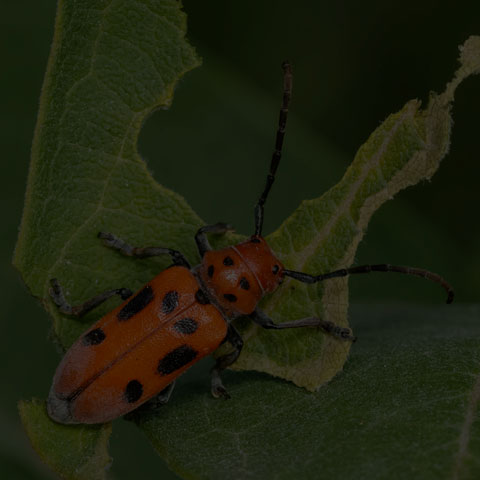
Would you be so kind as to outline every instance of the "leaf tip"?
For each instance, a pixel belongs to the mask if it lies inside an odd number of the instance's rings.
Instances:
[[[472,35],[467,39],[463,45],[459,46],[460,54],[459,60],[461,64],[461,68],[465,70],[467,75],[478,74],[480,73],[480,36]]]

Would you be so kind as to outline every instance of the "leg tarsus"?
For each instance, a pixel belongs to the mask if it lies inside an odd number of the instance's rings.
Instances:
[[[211,375],[211,389],[212,395],[216,398],[230,399],[231,397],[225,388],[222,381],[218,370],[212,370]]]
[[[206,251],[210,251],[212,249],[210,245],[206,233],[219,234],[223,234],[227,232],[232,232],[235,230],[231,225],[221,222],[215,224],[211,225],[206,225],[200,228],[195,235],[195,239],[200,256],[203,257]]]
[[[237,331],[232,325],[229,325],[226,340],[234,346],[234,351],[222,356],[218,358],[215,365],[211,371],[211,389],[212,395],[216,398],[220,398],[229,399],[230,397],[222,382],[220,374],[222,371],[234,363],[238,358],[243,347],[243,339]]]
[[[131,296],[133,292],[131,290],[124,288],[110,290],[102,293],[94,297],[80,305],[74,306],[70,305],[65,298],[62,288],[56,278],[50,279],[51,287],[49,292],[52,299],[62,313],[78,317],[81,317],[104,302],[105,301],[113,296],[118,295],[124,300],[125,300]]]
[[[352,335],[351,329],[339,326],[330,321],[323,320],[317,317],[309,317],[297,320],[286,322],[279,324],[274,323],[272,319],[261,310],[257,308],[249,317],[257,324],[264,328],[271,329],[282,329],[308,327],[320,327],[325,332],[341,340],[356,342],[356,337]]]

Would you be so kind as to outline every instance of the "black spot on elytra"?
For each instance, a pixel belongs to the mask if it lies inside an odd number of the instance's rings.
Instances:
[[[165,295],[162,301],[162,309],[163,313],[168,314],[172,312],[178,305],[179,296],[177,291],[170,291],[165,294]]]
[[[161,375],[167,375],[172,373],[194,360],[197,356],[198,352],[191,347],[185,344],[171,351],[160,360],[158,365],[157,370]]]
[[[224,298],[230,302],[235,302],[237,301],[237,297],[233,294],[223,294]]]
[[[96,345],[100,344],[107,337],[101,328],[97,328],[93,330],[92,330],[83,336],[82,342],[85,346]]]
[[[279,269],[279,265],[274,265],[273,269],[272,270],[273,274],[277,275],[276,274],[278,273]]]
[[[234,263],[233,259],[229,256],[226,256],[223,261],[223,264],[226,266],[232,266]]]
[[[128,320],[143,309],[153,300],[154,296],[153,290],[151,286],[147,285],[121,309],[117,315],[118,320],[123,321]]]
[[[174,329],[178,332],[182,334],[188,335],[192,334],[196,331],[198,327],[198,323],[193,319],[188,317],[186,317],[182,319],[177,321],[174,325]]]
[[[140,399],[143,393],[143,387],[141,383],[137,380],[131,380],[127,385],[125,389],[125,393],[124,393],[126,401],[129,403],[133,403]]]
[[[204,291],[200,289],[198,289],[195,295],[195,298],[197,302],[203,305],[211,303]]]
[[[251,242],[254,243],[261,243],[260,239],[255,237],[251,239]]]
[[[214,267],[213,265],[209,265],[207,271],[208,276],[211,278],[213,277],[214,271]]]
[[[248,281],[245,277],[242,277],[240,280],[240,287],[245,290],[249,290],[250,289],[250,285]]]

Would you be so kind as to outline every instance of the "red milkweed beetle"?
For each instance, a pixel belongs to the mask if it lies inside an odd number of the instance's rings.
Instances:
[[[168,400],[176,378],[201,358],[213,352],[224,341],[230,342],[235,350],[218,358],[212,370],[211,389],[215,397],[229,398],[220,378],[220,372],[234,363],[240,354],[244,342],[231,323],[238,316],[248,316],[263,328],[280,329],[303,327],[318,327],[342,341],[354,341],[351,330],[316,317],[305,318],[277,324],[256,306],[265,293],[273,293],[286,276],[310,284],[333,278],[374,271],[396,272],[424,277],[440,284],[448,293],[447,304],[453,300],[453,291],[447,282],[437,274],[421,269],[389,265],[365,265],[314,275],[285,269],[262,236],[264,205],[275,178],[280,159],[292,86],[291,66],[284,62],[284,90],[275,147],[265,187],[255,208],[255,233],[245,242],[217,251],[211,250],[206,234],[223,234],[232,228],[223,223],[201,227],[194,238],[203,261],[193,269],[179,251],[161,247],[136,248],[112,234],[102,232],[98,235],[106,245],[126,255],[142,258],[166,254],[172,258],[173,264],[154,278],[134,295],[126,288],[107,291],[78,306],[68,304],[56,279],[51,280],[50,295],[63,314],[81,316],[116,294],[126,301],[98,321],[79,338],[67,352],[56,371],[47,402],[48,413],[53,420],[62,423],[103,423],[130,412],[156,395],[159,402],[164,403]]]

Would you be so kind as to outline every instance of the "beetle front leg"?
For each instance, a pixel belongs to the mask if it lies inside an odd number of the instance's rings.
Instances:
[[[50,295],[55,304],[58,306],[60,312],[69,315],[80,317],[84,315],[101,304],[105,301],[113,296],[118,295],[124,300],[125,300],[131,296],[133,292],[131,290],[124,288],[110,290],[102,293],[94,297],[80,305],[73,306],[68,303],[64,296],[63,290],[56,278],[50,280],[51,286],[49,290]]]
[[[271,329],[282,329],[308,327],[320,327],[324,332],[341,340],[352,341],[353,343],[356,339],[356,337],[352,335],[351,329],[344,327],[340,327],[332,322],[321,319],[317,317],[309,317],[297,320],[286,322],[279,324],[274,323],[272,319],[261,310],[257,308],[249,317],[257,324],[264,328]]]
[[[146,258],[165,254],[170,256],[174,264],[179,266],[183,266],[187,268],[191,268],[189,263],[182,253],[176,250],[164,247],[135,247],[129,244],[122,239],[113,234],[105,232],[99,232],[98,237],[103,240],[106,246],[118,250],[124,255],[139,258]]]
[[[212,248],[210,245],[206,233],[223,234],[229,231],[235,231],[231,225],[220,222],[212,225],[207,225],[200,228],[195,235],[195,239],[200,256],[203,257],[206,252],[212,250]]]
[[[222,397],[226,399],[230,398],[230,397],[223,384],[219,373],[234,363],[238,358],[243,347],[243,339],[237,331],[232,325],[229,325],[227,335],[225,340],[232,344],[234,351],[218,358],[215,365],[211,371],[211,389],[212,395],[216,398]]]

